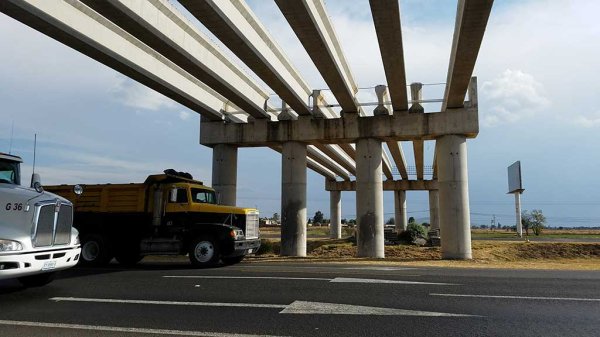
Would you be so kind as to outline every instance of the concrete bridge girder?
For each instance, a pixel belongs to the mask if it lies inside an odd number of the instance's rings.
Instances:
[[[0,11],[68,46],[179,102],[210,120],[221,120],[222,116],[219,111],[222,105],[222,99],[219,94],[185,72],[161,55],[140,42],[111,22],[76,0],[54,1],[8,0],[0,2]]]
[[[464,100],[474,68],[477,57],[493,4],[493,0],[458,0],[457,13],[450,60],[443,103],[441,111],[463,107]]]
[[[302,78],[299,73],[291,64],[281,49],[250,9],[243,1],[187,0],[178,1],[220,40],[270,87],[299,115],[311,115],[312,111],[308,104],[308,98],[312,91]]]
[[[317,173],[323,176],[327,179],[335,181],[336,177],[337,179],[337,174],[321,164],[315,160],[309,155],[307,150],[308,159],[307,157],[307,167],[311,169]],[[268,146],[272,149],[277,152],[281,154],[282,152],[282,148],[281,144],[276,146]]]
[[[408,102],[406,86],[406,78],[404,60],[399,1],[395,0],[369,0],[371,10],[385,73],[394,111],[404,111],[408,110]]]
[[[241,109],[255,118],[271,118],[264,109],[264,103],[269,97],[267,91],[252,79],[239,67],[235,64],[221,51],[219,47],[194,26],[168,2],[164,0],[108,0],[104,1],[88,0],[81,1],[125,30],[147,45],[157,51],[218,92]]]
[[[321,0],[301,0],[297,1],[275,0],[278,6],[307,52],[322,75],[344,112],[359,112],[355,95],[358,90],[356,83],[344,55],[332,24],[326,12],[324,4]]]

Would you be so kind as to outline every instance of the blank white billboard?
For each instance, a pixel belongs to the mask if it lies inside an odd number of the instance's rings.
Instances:
[[[522,183],[521,168],[520,161],[517,161],[508,167],[508,193],[523,192]]]

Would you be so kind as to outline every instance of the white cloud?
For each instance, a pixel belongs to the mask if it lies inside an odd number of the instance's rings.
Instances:
[[[543,85],[539,82],[531,75],[518,70],[507,69],[498,77],[491,81],[484,82],[481,88],[481,100],[480,107],[482,126],[494,126],[509,123],[514,123],[524,119],[532,117],[549,106],[550,100],[546,97]]]
[[[118,183],[141,182],[150,174],[157,174],[167,168],[175,168],[180,171],[188,171],[199,178],[210,177],[209,171],[203,168],[195,167],[184,161],[145,157],[141,158],[133,157],[127,158],[116,155],[109,155],[97,153],[84,148],[70,149],[63,148],[59,146],[52,149],[52,160],[56,162],[51,165],[46,164],[37,165],[36,172],[40,173],[44,184],[106,183]],[[28,175],[31,170],[30,163],[24,163],[23,168],[24,177]],[[46,158],[40,158],[42,162]]]
[[[116,83],[110,91],[113,94],[117,101],[130,107],[139,108],[154,111],[162,109],[171,109],[177,106],[177,104],[167,97],[139,83],[127,78],[120,76],[120,80]]]
[[[594,113],[588,115],[580,114],[579,114],[573,117],[575,118],[569,119],[571,120],[573,124],[584,127],[589,128],[596,127],[600,127],[600,110],[599,110]]]
[[[188,111],[187,111],[181,110],[183,111],[179,111],[179,118],[184,121],[186,121],[190,119],[191,115],[192,114]]]

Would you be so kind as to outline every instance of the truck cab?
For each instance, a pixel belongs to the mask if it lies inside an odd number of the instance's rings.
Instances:
[[[168,198],[165,204],[163,223],[167,229],[172,228],[187,229],[193,232],[197,231],[196,235],[190,236],[197,239],[205,237],[218,238],[219,245],[217,253],[212,243],[202,239],[198,243],[189,242],[188,247],[193,246],[188,253],[193,264],[202,265],[212,258],[212,254],[218,253],[222,255],[221,259],[228,264],[241,261],[245,255],[255,253],[260,246],[260,240],[258,228],[259,212],[255,209],[221,205],[217,203],[218,198],[216,193],[213,189],[195,181],[184,181],[165,185],[163,190],[168,191]]]
[[[0,279],[17,278],[24,286],[40,286],[49,283],[54,277],[56,272],[77,265],[80,253],[80,247],[78,231],[72,227],[73,211],[73,204],[66,199],[54,194],[44,191],[39,181],[33,179],[31,188],[21,186],[20,165],[23,161],[20,157],[0,152]]]

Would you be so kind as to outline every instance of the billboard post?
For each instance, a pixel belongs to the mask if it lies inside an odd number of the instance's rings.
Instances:
[[[521,214],[520,195],[524,190],[522,187],[522,183],[521,168],[520,161],[517,161],[508,167],[508,193],[511,194],[511,193],[515,195],[516,226],[518,235],[520,237],[522,237],[522,223]]]

